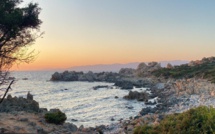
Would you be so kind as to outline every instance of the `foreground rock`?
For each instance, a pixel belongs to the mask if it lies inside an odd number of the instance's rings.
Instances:
[[[90,134],[88,133],[95,134],[99,132],[97,131],[102,131],[97,128],[84,128],[83,126],[79,128],[75,125],[71,123],[64,123],[60,125],[56,125],[51,123],[47,123],[47,122],[44,117],[45,114],[49,112],[51,113],[61,111],[58,109],[50,109],[50,111],[49,111],[45,108],[39,108],[39,103],[34,100],[33,101],[33,97],[34,96],[29,93],[28,93],[26,98],[21,98],[13,97],[9,94],[6,99],[0,104],[0,123],[1,121],[0,133],[29,133],[48,134],[46,133],[55,134],[69,134],[67,133],[74,134]]]
[[[35,112],[39,112],[43,110],[39,108],[39,103],[34,100],[33,101],[33,97],[29,92],[27,95],[27,98],[19,97],[20,98],[14,97],[13,97],[10,95],[8,95],[6,99],[0,104],[0,112],[9,112],[18,111]]]

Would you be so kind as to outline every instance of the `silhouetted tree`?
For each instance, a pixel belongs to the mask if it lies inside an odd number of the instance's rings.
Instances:
[[[42,35],[42,34],[39,30],[42,22],[38,17],[40,13],[41,10],[36,3],[30,3],[26,6],[21,8],[20,4],[24,1],[20,0],[0,0],[0,86],[5,83],[9,82],[7,78],[8,71],[12,66],[15,63],[25,62],[28,63],[33,60],[34,56],[33,51],[29,52],[27,51],[29,46],[33,44],[36,39]],[[10,87],[13,81],[11,81],[9,85],[6,89],[5,94],[6,94]]]

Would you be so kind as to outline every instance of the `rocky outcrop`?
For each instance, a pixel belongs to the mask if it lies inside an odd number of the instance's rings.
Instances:
[[[51,79],[51,81],[86,81],[90,82],[97,81],[114,82],[121,77],[120,76],[118,73],[108,72],[94,73],[90,71],[86,73],[81,72],[69,71],[65,71],[62,73],[55,72],[52,76]]]
[[[152,81],[151,81],[147,79],[131,78],[127,78],[123,79],[124,78],[117,80],[114,85],[120,87],[122,89],[133,89],[133,87],[139,88],[144,87],[151,87],[152,85]]]
[[[136,75],[140,77],[146,77],[151,75],[151,71],[152,72],[156,70],[161,69],[161,67],[160,63],[154,62],[150,62],[150,64],[149,62],[147,66],[145,63],[140,63],[137,68],[136,71]]]
[[[77,81],[100,82],[110,82],[115,83],[115,86],[117,86],[121,88],[122,89],[133,89],[134,85],[136,87],[148,87],[152,84],[150,80],[148,79],[139,78],[132,76],[134,72],[134,70],[126,69],[122,69],[120,73],[106,72],[97,73],[89,72],[88,73],[78,72],[70,71],[72,72],[66,71],[62,73],[55,72],[52,76],[51,79],[53,81]]]
[[[110,86],[106,85],[100,85],[98,86],[94,86],[93,89],[96,90],[102,88],[107,88],[105,89],[112,88]]]
[[[202,58],[202,60],[198,60],[189,62],[188,65],[189,66],[195,66],[207,63],[215,63],[215,57],[209,57],[207,58]]]
[[[134,77],[135,75],[135,69],[129,68],[123,68],[121,69],[120,69],[119,73],[121,76],[128,77]]]
[[[133,82],[126,80],[119,80],[115,82],[114,86],[117,86],[121,88],[122,89],[133,89],[133,85],[134,87]]]
[[[29,92],[27,95],[27,99],[22,97],[16,98],[18,97],[13,97],[10,95],[9,94],[5,100],[4,98],[4,100],[0,105],[0,112],[6,112],[21,111],[34,112],[38,112],[40,111],[39,104],[39,103],[34,100],[33,101],[33,97]]]
[[[166,68],[170,69],[175,68],[169,63],[168,63]]]
[[[130,91],[128,95],[124,96],[123,98],[131,100],[134,100],[135,99],[139,101],[143,101],[147,102],[149,98],[149,94],[145,92],[144,92]]]

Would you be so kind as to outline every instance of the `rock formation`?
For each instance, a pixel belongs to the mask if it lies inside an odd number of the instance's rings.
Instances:
[[[146,77],[151,75],[151,71],[152,72],[161,68],[161,67],[160,63],[154,62],[150,62],[150,64],[149,62],[147,66],[145,63],[140,63],[137,68],[136,71],[136,75],[140,77]]]
[[[4,98],[4,100],[0,105],[0,112],[6,112],[19,111],[34,112],[38,112],[40,111],[39,104],[39,103],[34,100],[33,101],[33,96],[29,93],[28,92],[27,99],[22,97],[16,98],[18,97],[13,97],[10,95],[9,94],[5,100]]]
[[[139,101],[143,101],[147,102],[149,98],[149,94],[145,92],[144,92],[130,91],[128,95],[124,96],[123,98],[131,100],[134,100],[135,99]]]

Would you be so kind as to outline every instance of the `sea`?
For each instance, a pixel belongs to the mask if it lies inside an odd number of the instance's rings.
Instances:
[[[51,71],[20,71],[16,72],[14,71],[10,73],[10,77],[15,77],[16,80],[8,94],[10,94],[13,96],[22,97],[26,98],[27,93],[29,92],[33,95],[34,99],[39,103],[40,108],[47,108],[48,110],[52,109],[57,108],[66,113],[67,117],[66,122],[70,122],[78,126],[93,127],[101,125],[110,125],[118,122],[123,119],[124,120],[128,119],[137,115],[141,109],[145,107],[144,102],[140,102],[135,100],[126,100],[122,97],[129,94],[129,90],[125,90],[115,87],[114,83],[98,82],[56,82],[50,81],[51,75],[55,72]],[[100,85],[105,86],[109,86],[112,88],[100,88],[94,91],[93,87]],[[145,88],[135,88],[135,86],[133,90],[142,91],[147,89]],[[117,96],[119,98],[114,98]]]

